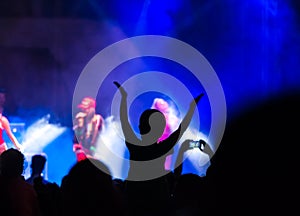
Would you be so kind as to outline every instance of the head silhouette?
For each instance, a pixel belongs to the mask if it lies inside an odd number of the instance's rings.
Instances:
[[[139,121],[139,127],[140,133],[142,136],[146,136],[152,140],[155,141],[157,141],[162,135],[166,126],[166,121],[165,117],[161,111],[154,109],[146,109],[141,115]]]
[[[32,158],[31,164],[32,172],[34,174],[41,174],[43,172],[45,165],[46,161],[46,157],[43,155],[36,155],[32,156]]]
[[[1,154],[0,159],[0,171],[2,176],[13,177],[17,177],[22,175],[24,167],[24,161],[25,159],[23,154],[19,151],[15,149],[8,149]]]
[[[74,165],[69,172],[62,185],[63,201],[63,211],[68,215],[94,215],[99,214],[99,211],[105,213],[109,212],[109,215],[114,215],[114,211],[116,211],[120,208],[115,207],[116,202],[115,197],[115,193],[111,175],[109,168],[103,163],[96,159],[90,158],[91,159],[86,159],[79,162]],[[73,204],[80,204],[76,206]]]

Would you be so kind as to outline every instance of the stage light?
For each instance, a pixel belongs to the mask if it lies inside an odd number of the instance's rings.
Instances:
[[[96,151],[94,157],[104,162],[109,168],[114,178],[125,179],[127,175],[129,167],[129,161],[123,158],[126,153],[126,147],[122,135],[117,133],[117,132],[121,126],[119,121],[115,120],[113,116],[110,116],[105,119],[105,129],[101,133],[97,143]]]
[[[41,153],[46,146],[63,133],[66,129],[65,127],[61,127],[60,125],[51,124],[49,123],[50,115],[46,115],[38,120],[34,123],[28,127],[23,136],[23,140],[22,144],[24,148],[24,152],[27,153]]]

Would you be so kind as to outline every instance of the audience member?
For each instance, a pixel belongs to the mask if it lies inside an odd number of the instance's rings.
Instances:
[[[34,188],[38,196],[39,204],[42,216],[56,216],[60,215],[61,207],[61,194],[59,186],[55,183],[50,182],[44,178],[43,173],[47,159],[45,154],[37,154],[32,156],[31,165],[31,176],[25,181],[27,182],[34,186]]]
[[[31,166],[30,164],[31,169],[31,173],[30,177],[26,179],[26,183],[27,182],[33,185],[34,181],[36,178],[40,178],[41,180],[44,184],[48,183],[48,181],[44,178],[43,173],[47,159],[45,155],[41,154],[35,154],[37,155],[33,155],[31,159]]]
[[[62,193],[63,215],[81,216],[84,215],[110,215],[115,216],[123,214],[123,207],[121,197],[118,190],[114,187],[110,171],[105,164],[93,158],[90,158],[77,162],[63,179],[61,186]]]
[[[38,201],[37,194],[34,189],[33,186],[26,182],[22,175],[23,171],[24,159],[24,155],[19,151],[15,149],[9,149],[0,154],[0,184],[1,190],[0,197],[1,205],[3,209],[1,207],[1,215],[20,216],[36,216],[40,215],[40,211]]]
[[[125,187],[126,194],[128,202],[129,215],[144,215],[148,214],[163,215],[169,210],[168,207],[170,196],[169,185],[166,171],[164,165],[166,156],[172,153],[172,149],[179,139],[180,139],[187,128],[193,116],[197,104],[203,95],[201,94],[193,99],[186,115],[183,119],[177,130],[176,130],[163,140],[158,141],[165,131],[166,121],[164,114],[160,111],[156,109],[146,109],[141,115],[139,122],[139,130],[141,138],[136,135],[129,123],[127,105],[127,93],[123,87],[117,82],[113,82],[118,88],[122,96],[120,108],[120,116],[121,124],[125,139],[125,142],[130,154],[130,167]],[[158,177],[152,176],[150,174],[158,176]]]
[[[209,215],[210,212],[213,205],[213,201],[214,197],[213,189],[205,176],[201,176],[191,173],[182,174],[182,168],[184,160],[184,154],[185,152],[194,148],[198,148],[209,156],[210,160],[214,153],[210,145],[203,140],[198,141],[196,146],[194,146],[195,141],[187,139],[181,145],[179,149],[176,161],[174,172],[174,178],[172,192],[172,199],[173,207],[172,211],[174,216],[178,216],[182,215],[186,216]]]

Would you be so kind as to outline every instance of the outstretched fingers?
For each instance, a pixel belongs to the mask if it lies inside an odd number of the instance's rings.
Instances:
[[[118,87],[116,88],[120,88],[122,86],[116,81],[112,82]]]

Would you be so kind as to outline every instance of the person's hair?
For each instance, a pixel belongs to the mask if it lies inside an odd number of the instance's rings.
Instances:
[[[19,151],[15,149],[9,149],[5,151],[0,155],[0,172],[2,176],[11,177],[16,177],[22,175],[24,168],[24,162],[25,158],[23,154]]]

